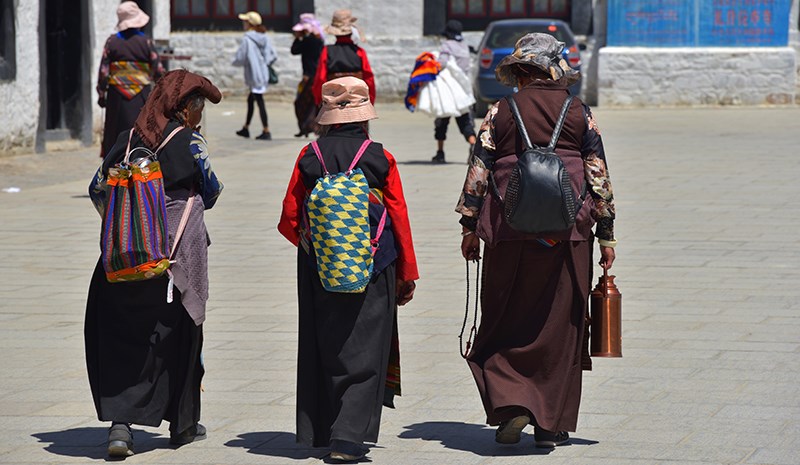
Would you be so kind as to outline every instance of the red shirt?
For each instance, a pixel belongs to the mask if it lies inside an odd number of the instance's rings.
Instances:
[[[370,100],[374,105],[376,95],[374,77],[366,52],[361,48],[353,44],[352,40],[350,36],[337,36],[336,44],[327,46],[322,50],[312,86],[312,92],[316,104],[320,105],[322,101],[322,85],[329,80],[328,69],[329,65],[328,61],[329,51],[330,47],[334,47],[342,45],[348,45],[354,47],[357,55],[361,61],[361,67],[362,79],[368,85]]]

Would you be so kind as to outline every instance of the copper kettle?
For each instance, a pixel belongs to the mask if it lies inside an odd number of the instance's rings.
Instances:
[[[621,310],[622,296],[614,282],[615,275],[609,276],[605,269],[590,297],[591,307],[591,355],[599,357],[622,357],[622,323]]]

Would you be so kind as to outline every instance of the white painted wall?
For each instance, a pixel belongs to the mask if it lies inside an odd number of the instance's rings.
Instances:
[[[39,90],[40,74],[38,40],[39,6],[37,1],[18,2],[15,20],[16,40],[16,79],[12,81],[0,81],[0,115],[0,152],[6,152],[15,148],[29,150],[33,149],[39,118]]]
[[[788,47],[729,48],[666,48],[656,49],[640,47],[606,47],[600,50],[598,80],[599,105],[604,106],[622,106],[741,105],[794,104],[797,89],[795,49]]]

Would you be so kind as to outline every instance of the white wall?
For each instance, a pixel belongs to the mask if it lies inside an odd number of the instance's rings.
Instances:
[[[794,104],[797,89],[795,49],[788,47],[729,48],[664,48],[658,49],[638,47],[606,47],[600,50],[598,77],[599,105],[604,106],[746,105]]]
[[[37,1],[17,2],[15,21],[16,39],[16,79],[12,81],[0,81],[0,115],[0,152],[5,152],[15,148],[30,150],[34,146],[39,117],[40,98],[39,93],[40,74],[38,40],[39,6]]]

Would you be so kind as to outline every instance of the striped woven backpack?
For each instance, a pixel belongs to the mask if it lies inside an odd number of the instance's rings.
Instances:
[[[373,269],[373,257],[385,225],[386,217],[385,208],[376,232],[376,237],[372,240],[369,219],[369,202],[370,188],[362,170],[355,167],[372,140],[367,139],[359,149],[347,171],[331,174],[326,167],[318,144],[315,140],[311,145],[323,169],[323,176],[319,178],[306,199],[306,209],[310,239],[316,258],[318,274],[324,289],[331,292],[350,293],[363,293],[370,281]]]
[[[101,259],[107,279],[111,283],[138,281],[156,278],[167,273],[187,220],[194,195],[189,196],[171,251],[169,241],[163,176],[157,157],[158,152],[184,127],[180,126],[169,134],[154,152],[144,147],[130,148],[133,129],[130,134],[123,161],[109,169],[107,184],[107,200],[103,217],[101,236]],[[131,163],[131,154],[142,152],[143,157],[137,157]]]

